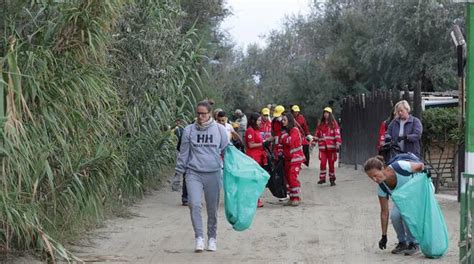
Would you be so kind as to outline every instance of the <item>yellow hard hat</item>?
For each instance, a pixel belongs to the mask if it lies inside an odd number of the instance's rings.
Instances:
[[[332,109],[329,107],[325,107],[323,111],[327,112],[332,113]]]
[[[239,126],[239,123],[235,122],[231,124],[233,125],[232,126],[235,130],[235,128],[239,128],[240,124]]]
[[[300,112],[300,109],[298,105],[293,105],[291,108],[292,111],[296,112]]]
[[[275,107],[273,115],[275,117],[280,117],[285,110],[285,108],[281,105],[279,105]]]
[[[268,108],[263,108],[261,111],[262,115],[269,115],[270,113],[270,109]]]

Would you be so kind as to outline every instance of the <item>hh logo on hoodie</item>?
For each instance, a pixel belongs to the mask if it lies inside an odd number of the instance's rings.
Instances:
[[[214,135],[210,134],[197,134],[197,144],[193,145],[196,147],[217,147],[217,144],[213,144],[214,142]]]
[[[205,134],[199,135],[198,133],[197,138],[197,143],[213,143],[213,135],[209,135]]]

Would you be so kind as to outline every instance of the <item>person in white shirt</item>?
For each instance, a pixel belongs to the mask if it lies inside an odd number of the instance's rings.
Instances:
[[[237,131],[241,138],[244,138],[244,135],[247,128],[247,118],[245,114],[240,109],[236,109],[234,113],[234,116],[238,119],[234,120],[239,124],[239,127]]]
[[[217,123],[222,125],[224,126],[227,133],[228,134],[229,142],[234,138],[235,139],[241,139],[239,135],[234,129],[230,123],[228,123],[228,118],[226,117],[226,113],[223,111],[218,111],[216,115],[216,119]]]

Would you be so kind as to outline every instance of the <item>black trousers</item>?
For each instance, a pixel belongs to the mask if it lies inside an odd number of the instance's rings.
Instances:
[[[182,190],[182,194],[181,199],[182,197],[182,203],[187,203],[188,201],[188,194],[187,190],[185,177],[186,177],[184,173],[183,175],[183,179]]]
[[[307,145],[303,145],[303,152],[305,156],[306,160],[304,164],[308,167],[309,167],[310,155],[309,148],[309,144]]]

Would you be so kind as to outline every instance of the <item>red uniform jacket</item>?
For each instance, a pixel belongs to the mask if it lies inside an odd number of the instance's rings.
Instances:
[[[275,158],[277,158],[282,155],[283,155],[283,145],[282,147],[280,138],[282,133],[282,126],[281,121],[280,121],[276,118],[274,119],[273,119],[271,124],[272,134],[275,138],[274,141],[274,145],[273,150]]]
[[[259,147],[253,148],[249,148],[249,143],[262,143],[263,141],[261,137],[259,130],[255,130],[251,127],[249,127],[245,132],[245,136],[246,154],[254,159],[257,163],[261,165],[261,166],[266,165],[267,160],[266,156],[266,152],[264,150],[263,145]]]
[[[296,126],[299,130],[302,136],[302,144],[304,145],[308,145],[309,143],[306,138],[307,135],[310,135],[309,129],[306,121],[303,115],[299,114],[295,117],[295,120],[297,124]]]
[[[283,147],[283,154],[286,163],[287,161],[291,164],[300,164],[306,161],[303,151],[301,135],[297,127],[293,127],[288,134],[286,131],[281,135],[281,140]]]
[[[334,121],[333,124],[333,128],[330,127],[327,122],[324,122],[319,125],[316,130],[315,136],[320,150],[335,150],[340,146],[342,142],[340,134],[340,130],[338,125],[336,121]]]
[[[271,137],[272,127],[272,121],[270,120],[264,121],[266,120],[262,119],[260,129],[260,133],[263,140],[265,140]]]
[[[379,135],[377,145],[377,150],[381,149],[380,148],[384,143],[387,126],[385,121],[383,121],[380,126],[379,131]]]

